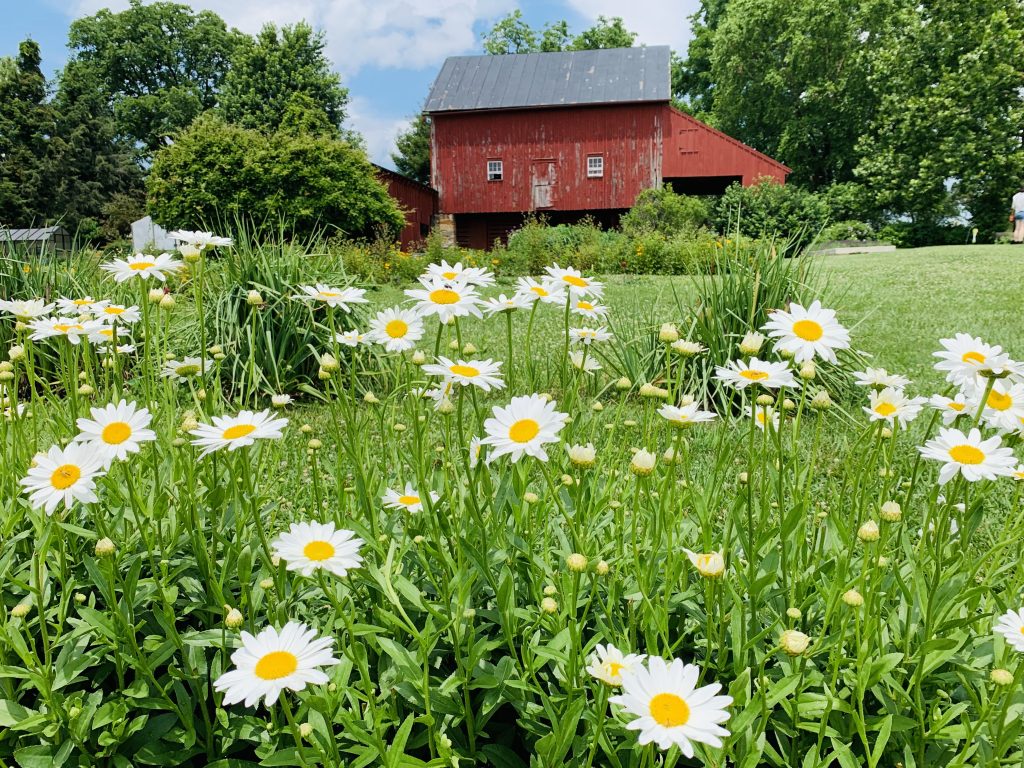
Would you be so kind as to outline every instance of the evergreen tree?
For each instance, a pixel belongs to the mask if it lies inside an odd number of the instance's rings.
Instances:
[[[411,120],[409,127],[398,135],[396,139],[396,150],[390,154],[397,170],[404,175],[425,184],[430,184],[431,164],[430,152],[431,148],[431,128],[429,116],[422,114]]]

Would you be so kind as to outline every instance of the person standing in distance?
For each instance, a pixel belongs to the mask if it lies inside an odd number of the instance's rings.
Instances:
[[[1011,205],[1012,205],[1013,212],[1011,216],[1014,226],[1012,238],[1012,242],[1018,244],[1024,242],[1024,187],[1021,187],[1013,196]]]

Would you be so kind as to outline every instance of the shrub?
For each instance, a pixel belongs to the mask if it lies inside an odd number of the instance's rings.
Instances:
[[[708,203],[701,198],[676,194],[671,187],[664,187],[645,189],[639,194],[633,208],[622,217],[621,228],[626,235],[635,236],[647,232],[655,232],[671,236],[680,232],[692,232],[706,225],[708,221],[710,211]]]
[[[196,228],[238,218],[272,230],[283,220],[298,235],[309,235],[325,227],[336,228],[350,237],[394,237],[404,224],[404,216],[377,178],[362,149],[329,134],[283,129],[269,135],[234,126],[213,115],[204,115],[176,138],[175,143],[157,152],[147,183],[150,211],[157,222],[166,227]]]
[[[822,197],[793,184],[782,185],[770,179],[763,179],[747,188],[736,182],[728,188],[715,207],[714,224],[720,232],[737,233],[756,238],[777,238],[784,241],[795,240],[803,241],[815,237],[827,223],[830,217],[828,205]]]
[[[822,230],[818,238],[818,242],[824,242],[846,240],[870,240],[875,238],[877,234],[872,226],[865,222],[853,220],[835,222],[829,225]]]

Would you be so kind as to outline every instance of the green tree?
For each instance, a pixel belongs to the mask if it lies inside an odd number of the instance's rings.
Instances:
[[[570,50],[592,50],[612,48],[632,47],[637,37],[637,33],[626,30],[622,17],[607,18],[601,14],[593,26],[584,30],[573,38],[566,48]]]
[[[144,5],[142,0],[132,0],[127,10],[115,13],[107,9],[73,22],[69,32],[70,57],[61,81],[73,82],[76,90],[93,89],[107,101],[114,114],[118,134],[129,138],[151,153],[162,145],[165,137],[187,126],[201,113],[216,106],[231,58],[238,47],[250,40],[242,33],[228,29],[220,17],[209,11],[194,12],[189,6],[161,0]]]
[[[301,23],[277,29],[274,25],[265,25],[252,44],[237,46],[224,82],[219,104],[226,119],[241,126],[272,132],[278,128],[289,105],[301,96],[323,112],[329,124],[339,129],[344,121],[349,92],[341,84],[340,76],[333,72],[324,52],[325,42],[322,33],[316,32],[307,23]]]
[[[1015,0],[977,0],[969,4],[940,0],[905,6],[880,45],[870,77],[872,87],[885,89],[879,107],[858,146],[861,157],[857,170],[879,206],[894,213],[908,215],[917,223],[936,223],[963,207],[985,233],[1005,229],[1009,197],[1024,177],[1024,150],[1020,128],[1024,123],[1024,103],[1021,95],[1024,84],[1024,12]]]
[[[20,44],[13,72],[7,67],[7,74],[0,82],[0,204],[0,224],[22,226],[45,223],[49,212],[49,196],[53,181],[53,164],[49,145],[56,129],[55,113],[47,100],[47,82],[41,70],[40,48],[34,41],[26,40]]]
[[[486,53],[494,55],[541,52],[556,52],[570,50],[590,50],[607,48],[630,47],[634,45],[637,34],[626,29],[623,18],[599,16],[595,24],[574,36],[570,32],[568,22],[561,20],[547,23],[541,30],[533,29],[524,18],[521,11],[517,9],[498,21],[484,37],[483,46]]]
[[[672,84],[674,97],[683,103],[687,110],[700,117],[710,119],[714,104],[714,82],[712,74],[712,56],[717,28],[727,6],[728,0],[701,0],[700,7],[690,18],[692,36],[685,57],[674,57],[672,67]]]
[[[324,227],[336,227],[350,237],[393,236],[403,225],[405,219],[383,185],[376,179],[373,167],[361,149],[329,133],[304,130],[309,123],[294,112],[280,131],[269,133],[233,125],[212,113],[201,116],[171,144],[157,152],[147,182],[149,208],[156,221],[167,227],[202,227],[242,218],[258,226],[276,227],[282,222],[296,234],[308,234]],[[327,124],[321,113],[313,111],[311,120]]]
[[[536,52],[539,48],[537,34],[525,20],[520,9],[516,10],[496,22],[489,32],[485,34],[483,41],[483,47],[486,53],[496,55]]]
[[[426,184],[430,183],[431,166],[430,162],[431,140],[431,126],[429,118],[426,114],[421,114],[411,120],[409,127],[397,135],[396,141],[396,150],[390,154],[397,170],[404,175]]]

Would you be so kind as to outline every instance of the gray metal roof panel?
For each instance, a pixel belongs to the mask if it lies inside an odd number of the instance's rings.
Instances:
[[[670,101],[671,93],[670,70],[670,50],[668,46],[644,47],[545,53],[451,57],[446,60],[433,84],[425,106],[426,113],[435,112],[631,102]]]
[[[0,228],[0,241],[6,240],[11,241],[30,241],[43,240],[57,234],[66,234],[65,230],[59,226],[50,226],[52,227],[32,228],[14,228],[10,229]]]

